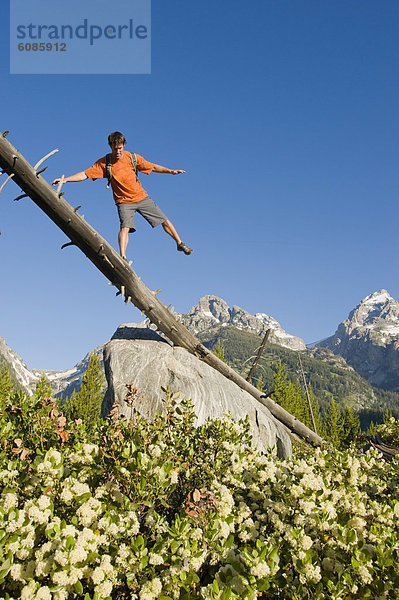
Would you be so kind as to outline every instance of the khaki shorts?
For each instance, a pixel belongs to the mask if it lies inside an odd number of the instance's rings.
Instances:
[[[117,208],[120,221],[120,228],[129,228],[129,233],[133,233],[136,231],[134,217],[136,211],[144,217],[153,228],[167,220],[165,215],[151,198],[148,196],[139,202],[125,203],[117,203]]]

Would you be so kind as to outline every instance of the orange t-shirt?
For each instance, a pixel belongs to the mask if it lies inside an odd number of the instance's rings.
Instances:
[[[116,204],[137,202],[144,199],[148,194],[143,188],[134,171],[130,153],[123,150],[123,156],[117,161],[111,164],[111,169],[112,177],[110,182],[113,193],[113,197]],[[93,181],[100,178],[106,178],[106,157],[105,156],[95,162],[93,166],[86,170],[85,174]],[[136,153],[137,161],[137,170],[146,174],[150,174],[154,167],[154,164],[147,161],[141,156]]]

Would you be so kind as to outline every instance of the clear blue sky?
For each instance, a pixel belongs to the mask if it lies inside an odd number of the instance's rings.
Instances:
[[[128,252],[136,272],[151,289],[162,288],[159,298],[184,313],[204,294],[214,294],[253,313],[262,311],[276,318],[287,331],[311,342],[332,334],[351,309],[366,295],[383,287],[399,299],[398,256],[398,143],[399,59],[398,45],[399,3],[395,0],[249,0],[245,4],[236,0],[192,2],[152,0],[152,71],[151,75],[9,75],[9,14],[6,0],[0,5],[0,130],[10,129],[9,140],[33,163],[55,147],[61,151],[48,161],[47,179],[83,170],[107,152],[106,137],[111,130],[124,131],[130,149],[159,164],[188,171],[184,176],[142,175],[142,184],[175,225],[183,239],[196,250],[190,258],[176,252],[174,244],[159,227],[153,230],[137,216],[137,233],[131,237]],[[13,202],[19,190],[11,181],[1,195],[0,246],[1,289],[0,300],[0,335],[23,357],[29,368],[69,369],[91,349],[108,340],[120,323],[142,320],[138,310],[120,300],[104,278],[77,248],[59,249],[68,239],[29,199]],[[102,181],[64,185],[65,197],[72,206],[80,205],[87,221],[116,247],[118,220],[110,192]]]

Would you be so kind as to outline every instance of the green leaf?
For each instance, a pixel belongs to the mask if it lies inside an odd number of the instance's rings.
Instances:
[[[356,532],[354,529],[351,529],[347,537],[348,542],[352,544],[356,542],[357,541],[357,537]]]
[[[68,536],[68,537],[66,541],[66,549],[68,550],[74,547],[75,545],[75,541],[73,536]]]
[[[7,557],[7,558],[0,566],[0,583],[2,583],[7,576],[12,566],[13,562],[12,560],[13,556],[11,552],[8,552]]]
[[[179,547],[180,546],[180,542],[173,540],[171,543],[171,550],[172,554],[175,554],[176,551]]]
[[[17,540],[18,542],[19,536],[15,534],[14,534],[10,536],[8,540],[9,543],[15,543]]]
[[[83,593],[83,586],[81,582],[79,581],[77,581],[74,586],[75,592],[80,595],[84,594]]]
[[[229,600],[231,597],[232,591],[231,593],[231,589],[229,586],[224,588],[221,596],[221,600]]]
[[[214,579],[212,585],[212,589],[215,594],[218,594],[220,591],[218,583],[216,579]]]

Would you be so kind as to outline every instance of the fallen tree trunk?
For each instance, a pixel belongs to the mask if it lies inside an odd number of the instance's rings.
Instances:
[[[84,219],[51,185],[42,178],[22,155],[6,139],[5,134],[0,134],[0,165],[4,172],[12,176],[13,180],[49,217],[90,260],[121,293],[126,302],[130,301],[146,315],[174,344],[185,348],[246,391],[268,408],[272,415],[290,431],[303,438],[308,442],[318,445],[323,441],[320,437],[252,385],[216,356],[193,336],[157,298],[156,293],[149,290],[127,263]]]

